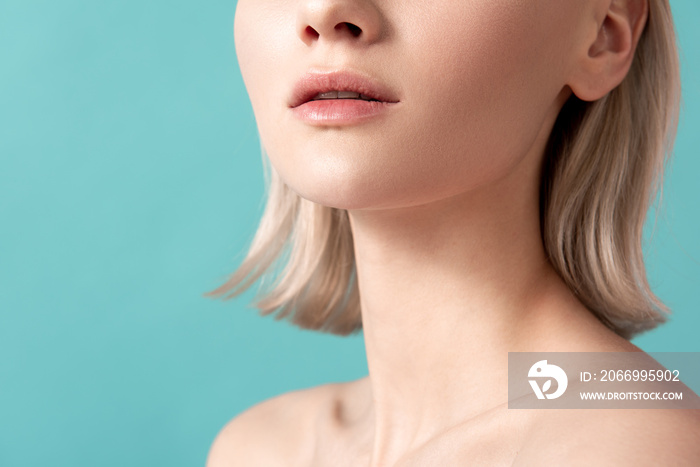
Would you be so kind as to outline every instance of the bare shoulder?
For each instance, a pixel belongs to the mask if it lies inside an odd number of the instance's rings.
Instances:
[[[700,410],[683,409],[611,410],[572,410],[551,411],[538,419],[513,465],[520,466],[536,465],[599,466],[656,466],[660,465],[689,466],[700,466]]]
[[[263,401],[247,409],[232,419],[219,431],[210,448],[206,463],[207,467],[267,466],[271,467],[299,465],[308,450],[313,448],[313,440],[311,434],[314,428],[315,416],[319,399],[325,398],[329,392],[329,385],[315,387],[288,392]]]

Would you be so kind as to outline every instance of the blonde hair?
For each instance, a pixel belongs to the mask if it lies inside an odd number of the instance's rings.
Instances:
[[[545,151],[540,196],[540,219],[544,248],[552,265],[570,288],[587,308],[614,332],[628,339],[665,321],[670,310],[654,295],[647,280],[642,247],[643,228],[647,212],[656,194],[661,194],[663,171],[671,152],[678,120],[680,97],[680,74],[673,21],[668,0],[650,0],[647,24],[640,38],[630,70],[621,84],[597,101],[585,102],[572,95],[561,109]],[[204,295],[229,299],[241,293],[262,277],[261,286],[253,302],[263,316],[278,311],[274,319],[287,318],[298,327],[345,335],[360,331],[362,327],[352,236],[346,210],[327,207],[301,198],[284,183],[270,164],[263,147],[262,151],[268,200],[257,231],[243,262],[224,284]],[[272,277],[277,277],[272,285],[265,287],[265,282]],[[278,274],[273,273],[283,263],[285,268]]]

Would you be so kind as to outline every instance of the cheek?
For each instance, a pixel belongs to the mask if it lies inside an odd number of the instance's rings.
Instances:
[[[417,96],[424,111],[425,122],[430,128],[428,134],[439,135],[442,140],[454,142],[455,154],[469,158],[484,170],[487,163],[497,171],[499,162],[509,165],[528,148],[542,123],[553,100],[560,90],[563,80],[552,58],[559,54],[550,35],[542,33],[537,24],[524,20],[522,8],[507,7],[494,0],[491,5],[472,10],[463,8],[449,17],[438,17],[424,26],[431,31],[416,37],[411,67],[413,89],[410,94]],[[538,21],[547,22],[541,16]]]
[[[564,85],[562,58],[568,45],[562,39],[567,35],[565,27],[552,26],[563,11],[548,7],[545,2],[530,2],[528,6],[515,6],[518,2],[455,2],[452,7],[443,7],[441,15],[409,15],[415,22],[408,21],[398,29],[415,32],[402,38],[406,44],[404,48],[413,52],[402,57],[406,60],[407,106],[415,116],[412,146],[425,157],[417,158],[413,167],[423,175],[423,180],[433,180],[448,194],[470,189],[498,178],[508,173],[527,155],[552,109],[552,104]]]
[[[301,41],[294,35],[294,23],[292,19],[296,17],[295,5],[291,2],[276,0],[238,0],[236,8],[234,22],[234,38],[237,62],[256,117],[258,121],[272,117],[271,113],[279,113],[286,103],[288,88],[294,78],[291,68],[286,65],[290,58],[292,46]]]

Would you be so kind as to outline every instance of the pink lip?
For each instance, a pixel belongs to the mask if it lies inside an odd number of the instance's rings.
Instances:
[[[311,123],[322,124],[326,123],[341,124],[348,124],[367,119],[384,111],[399,102],[394,92],[383,84],[363,74],[347,71],[337,71],[335,72],[311,72],[305,75],[296,83],[291,96],[289,106],[296,117]],[[311,101],[317,94],[330,91],[349,91],[363,94],[377,101],[356,100],[352,99],[322,100]]]
[[[349,99],[330,99],[326,100],[311,101],[296,107],[292,109],[293,114],[298,118],[313,125],[347,125],[361,122],[366,120],[385,111],[390,107],[397,104],[393,103],[374,101],[368,101]]]

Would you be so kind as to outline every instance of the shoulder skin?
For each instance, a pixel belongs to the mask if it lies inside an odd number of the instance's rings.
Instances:
[[[313,448],[311,437],[314,427],[314,411],[312,402],[323,396],[327,389],[321,386],[312,388],[288,392],[263,401],[247,409],[232,419],[219,431],[210,448],[205,467],[241,467],[253,465],[263,467],[288,467],[299,465],[301,460],[307,456],[309,450]]]
[[[556,415],[543,417],[540,424],[533,429],[530,436],[515,462],[515,466],[544,465],[637,467],[666,465],[694,467],[700,465],[700,410],[682,409],[602,410],[568,410]]]

